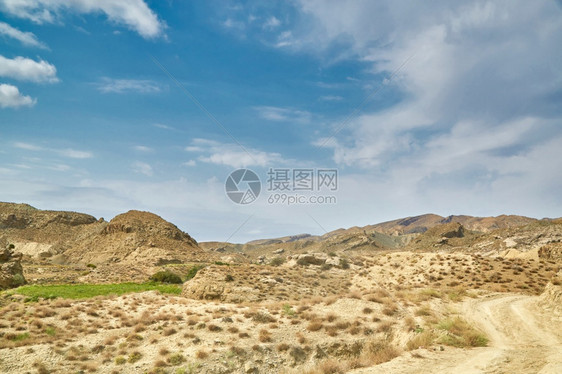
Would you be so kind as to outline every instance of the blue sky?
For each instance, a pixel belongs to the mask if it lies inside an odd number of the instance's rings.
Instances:
[[[130,209],[150,210],[168,219],[199,240],[247,240],[308,232],[316,235],[335,229],[431,212],[439,214],[561,216],[562,197],[562,5],[556,1],[436,1],[426,5],[402,1],[295,1],[279,3],[247,2],[43,0],[0,1],[0,201],[26,202],[42,209],[83,211],[107,219]],[[335,168],[339,173],[337,204],[268,205],[266,191],[251,205],[234,205],[225,194],[224,183],[230,172],[243,166],[254,170],[265,184],[268,168]]]

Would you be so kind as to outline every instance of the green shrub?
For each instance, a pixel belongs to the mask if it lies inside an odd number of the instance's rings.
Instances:
[[[215,265],[224,266],[230,266],[230,264],[228,263],[223,262],[219,261],[215,261],[214,263]]]
[[[340,267],[343,269],[349,269],[350,267],[349,263],[347,259],[344,258],[340,260]]]
[[[132,353],[129,356],[127,361],[130,363],[134,363],[138,361],[142,358],[142,354],[140,352],[136,351]]]
[[[283,307],[283,313],[287,315],[291,316],[295,315],[295,311],[293,310],[291,305],[287,304],[284,304]]]
[[[278,266],[282,265],[285,261],[286,260],[282,257],[276,257],[270,261],[270,265],[273,266]]]
[[[181,277],[174,273],[168,270],[163,270],[165,271],[160,271],[154,274],[150,277],[150,280],[156,282],[165,283],[178,284],[183,283]]]
[[[185,281],[192,279],[197,273],[197,272],[203,268],[203,266],[197,265],[195,265],[190,269],[185,277]]]
[[[12,284],[17,287],[18,286],[24,285],[26,282],[26,281],[22,274],[15,274],[12,279]]]
[[[86,265],[88,268],[95,269],[98,267],[94,264],[89,263],[89,264]]]
[[[323,264],[321,267],[321,270],[326,271],[331,269],[332,267],[332,265],[330,264],[325,264],[327,263]]]
[[[234,277],[230,274],[226,275],[225,281],[228,282],[230,282],[234,281]]]
[[[115,363],[118,365],[122,365],[126,363],[126,359],[122,356],[119,356],[115,358]]]
[[[185,357],[180,353],[176,353],[169,357],[167,361],[168,361],[168,363],[174,366],[175,366],[179,365],[185,361]]]

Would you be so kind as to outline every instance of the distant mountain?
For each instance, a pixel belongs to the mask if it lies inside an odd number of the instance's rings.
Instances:
[[[453,215],[446,217],[433,214],[427,214],[418,216],[409,217],[367,226],[362,229],[378,231],[389,234],[403,234],[422,233],[435,226],[454,222],[462,224],[465,228],[472,231],[487,232],[498,229],[521,226],[529,224],[537,221],[537,219],[522,216],[512,215],[502,215],[495,217],[476,217],[464,215]]]
[[[453,215],[445,217],[434,214],[418,215],[361,227],[353,227],[346,229],[338,229],[327,233],[321,236],[314,236],[307,234],[302,234],[270,239],[263,239],[251,241],[245,244],[236,244],[216,242],[200,243],[204,248],[221,252],[241,252],[259,255],[282,250],[292,253],[319,251],[327,252],[339,250],[380,249],[394,249],[403,248],[410,244],[415,245],[412,240],[422,234],[428,232],[418,243],[428,244],[441,239],[442,231],[447,233],[451,230],[466,230],[472,236],[479,233],[486,233],[496,230],[525,226],[539,221],[537,219],[513,215],[503,215],[496,217],[475,217],[464,215]]]

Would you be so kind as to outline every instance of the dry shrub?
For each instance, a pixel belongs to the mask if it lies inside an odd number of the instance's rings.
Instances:
[[[223,330],[220,326],[212,324],[209,324],[207,327],[209,331],[214,332],[219,332]]]
[[[259,333],[259,341],[263,343],[272,341],[271,333],[267,330],[266,329],[262,329]]]
[[[323,328],[323,324],[321,320],[314,320],[310,322],[307,327],[307,330],[312,332],[317,331],[318,331]]]
[[[206,359],[209,355],[209,353],[204,350],[198,350],[196,353],[196,358],[201,359]]]
[[[387,340],[382,340],[369,343],[362,354],[363,358],[372,364],[377,365],[391,360],[396,357],[400,356],[400,351]]]
[[[163,335],[165,336],[169,336],[177,333],[177,329],[176,331],[173,327],[169,327],[171,328],[168,328],[163,331]]]
[[[335,359],[331,358],[320,362],[314,367],[315,368],[302,370],[301,373],[306,374],[344,374],[347,370],[345,364]]]
[[[407,350],[414,350],[420,348],[420,347],[427,348],[434,344],[435,338],[434,334],[430,330],[426,330],[421,332],[412,338],[406,345]]]
[[[416,328],[416,323],[413,317],[409,316],[404,319],[404,323],[406,331],[414,331]]]
[[[276,322],[276,319],[269,314],[264,312],[258,312],[252,316],[252,320],[255,322],[260,323],[269,323]]]

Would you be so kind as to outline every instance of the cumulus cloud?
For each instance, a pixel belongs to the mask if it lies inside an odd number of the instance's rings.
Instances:
[[[36,35],[31,32],[24,32],[19,30],[4,22],[0,22],[0,35],[18,40],[18,41],[27,46],[42,48],[46,48],[45,44],[41,43],[36,36]]]
[[[26,107],[30,107],[36,104],[36,99],[31,98],[30,96],[26,96],[20,93],[19,89],[15,86],[7,84],[0,84],[0,108],[11,108]]]
[[[5,77],[18,80],[35,82],[40,83],[44,82],[51,83],[59,82],[56,76],[56,67],[53,65],[43,60],[37,61],[19,56],[12,59],[10,59],[0,55],[0,77]]]
[[[192,143],[184,149],[189,152],[193,152],[202,154],[198,158],[199,161],[213,164],[229,166],[235,168],[255,166],[266,166],[278,163],[285,162],[281,155],[277,153],[268,152],[246,147],[242,148],[239,144],[223,143],[217,142],[212,140],[195,138]]]
[[[0,10],[16,17],[27,19],[39,24],[48,23],[54,23],[58,21],[64,11],[81,14],[91,14],[102,13],[106,15],[108,19],[114,23],[126,26],[130,29],[137,32],[145,38],[153,38],[162,36],[165,25],[143,0],[130,0],[124,1],[102,0],[0,0]]]
[[[399,168],[411,161],[435,165],[433,169],[424,168],[426,177],[437,172],[442,165],[432,163],[438,156],[445,161],[462,149],[466,157],[455,157],[457,170],[475,169],[478,162],[483,162],[483,168],[490,170],[508,157],[501,151],[510,144],[524,153],[548,140],[547,134],[561,134],[551,120],[562,121],[562,110],[555,103],[562,89],[559,71],[546,61],[561,61],[562,53],[562,13],[560,5],[551,1],[524,2],[435,2],[429,5],[415,6],[401,2],[339,1],[313,1],[300,1],[300,11],[309,16],[310,27],[298,37],[304,43],[302,49],[312,49],[320,54],[327,53],[334,44],[344,40],[355,57],[371,64],[373,73],[386,75],[386,80],[375,82],[377,87],[387,85],[404,93],[401,102],[385,110],[361,115],[353,120],[333,140],[317,142],[334,148],[334,158],[338,163],[368,168]],[[390,74],[407,61],[402,70],[391,79]],[[527,132],[529,123],[533,124],[533,137]],[[444,147],[444,142],[455,143],[454,147]]]
[[[133,92],[140,93],[157,93],[161,91],[161,87],[155,82],[150,80],[122,79],[113,79],[105,77],[100,82],[95,84],[100,92],[105,93],[115,93],[120,94]]]

